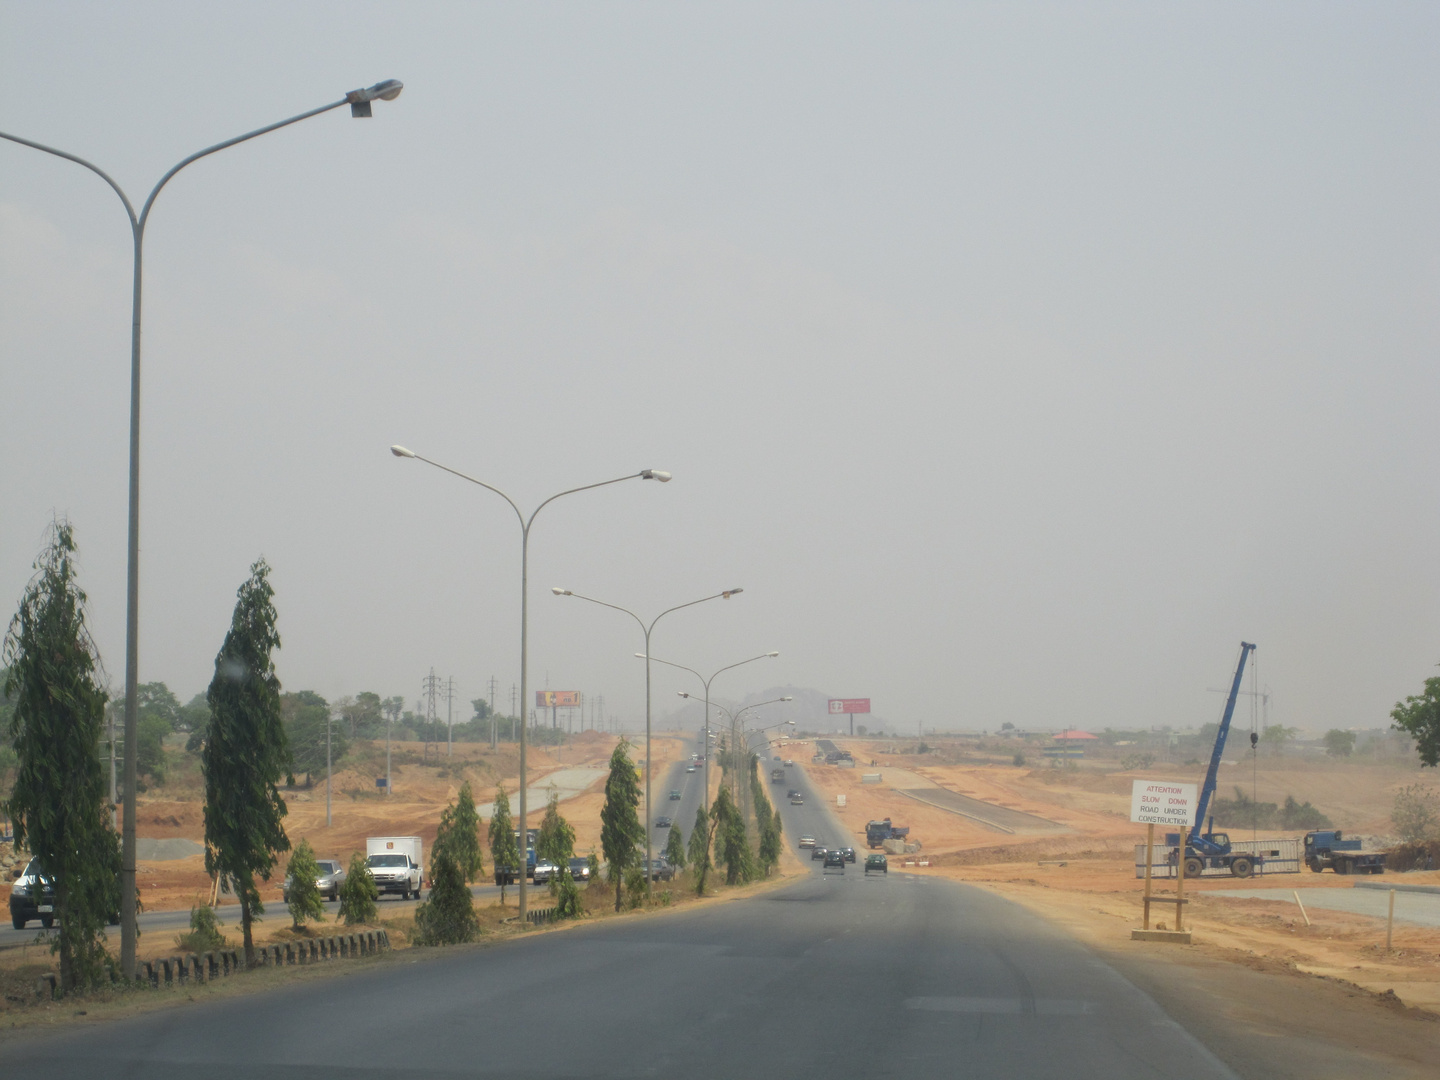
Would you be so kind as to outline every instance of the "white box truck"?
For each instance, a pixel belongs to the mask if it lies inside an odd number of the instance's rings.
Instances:
[[[367,837],[367,864],[380,894],[398,893],[402,899],[420,898],[423,882],[423,844],[420,837]]]

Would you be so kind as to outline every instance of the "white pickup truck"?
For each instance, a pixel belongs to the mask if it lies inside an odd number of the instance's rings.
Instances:
[[[380,894],[399,893],[401,899],[420,898],[423,885],[423,843],[420,837],[368,837],[367,842],[367,865]]]

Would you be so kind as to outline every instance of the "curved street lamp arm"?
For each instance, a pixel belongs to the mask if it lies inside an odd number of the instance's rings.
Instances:
[[[694,674],[705,685],[708,691],[709,681],[695,669],[682,665],[651,656],[647,658],[654,662],[684,670]],[[642,653],[635,653],[635,658],[646,659],[646,654]]]
[[[4,132],[0,132],[1,138],[72,161],[90,170],[100,177],[117,193],[125,207],[134,228],[139,224],[135,211],[126,194],[110,176],[97,166],[76,155]]]
[[[410,452],[410,456],[444,471],[482,487],[499,495],[510,505],[515,512],[523,530],[528,530],[528,526],[520,509],[513,499],[501,489],[462,472],[417,454]]]
[[[641,628],[646,637],[647,645],[648,650],[649,630],[640,617],[628,609],[578,593],[572,591],[565,593],[565,594],[622,612],[633,618]]]
[[[630,479],[643,478],[648,470],[641,472],[566,490],[551,496],[539,504],[531,515],[529,522],[525,523],[526,530],[541,510],[550,503],[563,496],[617,483]]]
[[[670,608],[663,611],[655,617],[647,631],[647,637],[661,618],[670,613],[718,598],[728,599],[731,595],[742,591],[738,589],[728,590]]]

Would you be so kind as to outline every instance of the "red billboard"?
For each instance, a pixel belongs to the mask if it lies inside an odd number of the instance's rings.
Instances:
[[[577,691],[567,691],[541,690],[536,692],[536,706],[540,708],[563,707],[581,707],[581,693]]]
[[[841,714],[870,713],[870,699],[829,699],[828,705],[830,715]]]

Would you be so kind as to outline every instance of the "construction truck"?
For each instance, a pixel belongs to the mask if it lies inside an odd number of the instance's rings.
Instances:
[[[773,768],[770,775],[772,783],[784,783],[787,778],[784,768]]]
[[[1327,868],[1331,869],[1337,874],[1380,874],[1384,872],[1386,852],[1365,849],[1361,839],[1344,839],[1341,830],[1319,830],[1309,832],[1304,837],[1305,863],[1312,872],[1320,873]]]
[[[867,846],[872,849],[879,848],[888,840],[902,840],[907,837],[910,831],[910,827],[894,827],[890,818],[877,821],[868,821],[866,828],[866,834]]]

